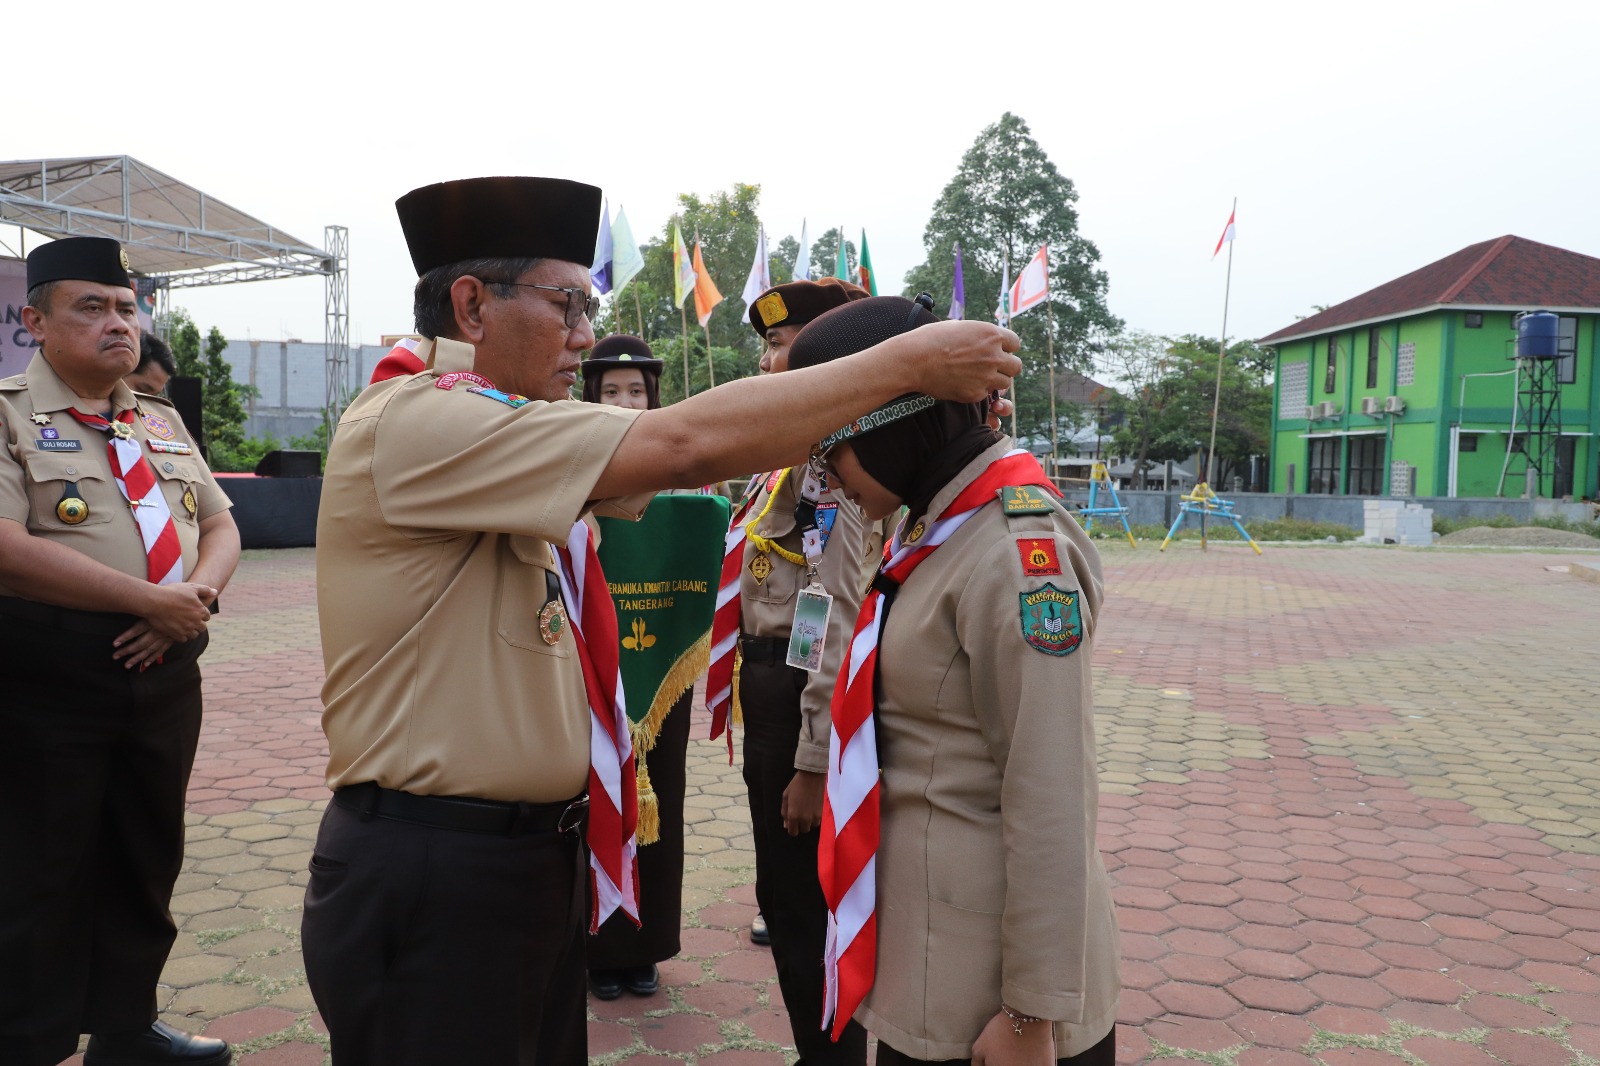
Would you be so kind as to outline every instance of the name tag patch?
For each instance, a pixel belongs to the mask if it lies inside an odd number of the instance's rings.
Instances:
[[[41,439],[36,441],[36,447],[42,451],[82,451],[82,441],[71,439]]]

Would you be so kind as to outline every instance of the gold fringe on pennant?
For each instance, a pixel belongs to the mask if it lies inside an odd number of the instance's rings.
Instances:
[[[636,776],[638,811],[636,827],[636,838],[640,847],[658,842],[660,835],[660,823],[659,802],[649,776],[645,760],[641,757],[636,757]]]
[[[742,666],[742,653],[738,648],[736,643],[735,654],[735,660],[732,678],[732,702],[730,716],[731,725],[742,727],[743,721],[742,704],[740,700],[740,688],[739,679]]]
[[[641,755],[653,749],[665,718],[681,695],[693,687],[697,678],[707,670],[709,664],[710,634],[709,628],[683,653],[667,672],[659,684],[649,709],[643,718],[630,727],[636,753]]]

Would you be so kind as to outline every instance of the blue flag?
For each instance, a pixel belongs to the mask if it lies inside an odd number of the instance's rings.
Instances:
[[[595,292],[599,294],[608,294],[611,290],[611,278],[613,270],[613,242],[607,202],[603,207],[601,222],[597,235],[594,262],[591,268],[591,276]]]
[[[963,269],[960,244],[954,245],[954,265],[953,294],[950,308],[947,318],[951,320],[960,320],[964,318],[964,288]]]

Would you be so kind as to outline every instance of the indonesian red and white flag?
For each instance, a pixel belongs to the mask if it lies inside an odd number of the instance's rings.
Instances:
[[[1043,303],[1048,298],[1048,250],[1045,244],[1021,270],[1011,288],[1010,315],[1015,316]]]
[[[1213,259],[1219,254],[1224,244],[1233,242],[1236,235],[1235,210],[1231,211],[1224,230],[1214,250]]]

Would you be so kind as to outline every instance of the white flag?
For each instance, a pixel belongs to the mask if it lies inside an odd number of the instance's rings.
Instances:
[[[611,282],[614,291],[619,291],[644,268],[644,262],[625,216],[625,210],[620,208],[612,227],[612,241],[613,271]]]
[[[1010,295],[1011,289],[1009,271],[1009,262],[1007,261],[1004,266],[1000,297],[994,316],[998,324],[1004,328],[1009,328],[1011,314],[1010,309]]]
[[[799,251],[794,265],[792,279],[793,281],[809,280],[810,270],[810,250],[806,222],[803,218],[802,230],[799,240]]]
[[[769,260],[764,228],[758,224],[758,237],[753,264],[741,296],[745,306],[745,317],[748,318],[750,308],[758,297],[771,287]]]

